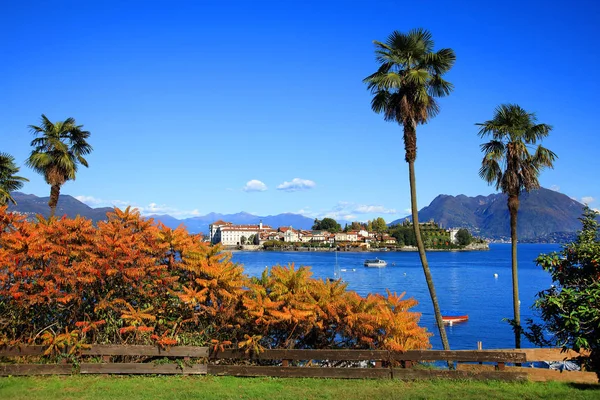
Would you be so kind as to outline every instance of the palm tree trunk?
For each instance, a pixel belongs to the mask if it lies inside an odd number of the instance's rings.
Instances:
[[[60,191],[60,185],[52,185],[51,187],[51,191],[50,198],[48,204],[51,210],[50,214],[50,218],[54,217],[56,208],[58,202]]]
[[[515,323],[514,329],[515,333],[515,348],[521,348],[521,340],[520,307],[519,300],[518,279],[517,256],[517,244],[518,240],[517,233],[517,216],[519,205],[519,200],[518,195],[510,195],[508,198],[508,205],[510,216],[511,242],[512,246],[512,272],[513,294],[514,324]]]
[[[439,330],[440,336],[444,350],[450,350],[450,348],[442,318],[433,281],[426,257],[425,248],[421,237],[418,217],[418,213],[416,189],[416,182],[414,168],[414,160],[408,162],[409,166],[409,174],[411,201],[411,205],[413,224],[416,240],[418,250],[423,269],[434,309],[435,319]]]

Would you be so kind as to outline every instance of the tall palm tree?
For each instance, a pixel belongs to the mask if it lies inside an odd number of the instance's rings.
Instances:
[[[6,153],[0,152],[0,206],[6,205],[10,202],[16,205],[17,203],[11,195],[12,191],[18,190],[22,187],[24,182],[30,181],[26,178],[15,175],[19,170],[15,163],[14,157]]]
[[[534,152],[530,153],[537,142],[547,136],[552,128],[549,124],[537,124],[537,119],[533,113],[529,113],[516,104],[504,104],[496,108],[493,119],[475,125],[481,127],[479,131],[479,137],[491,136],[491,140],[481,145],[484,156],[479,173],[482,178],[490,184],[495,184],[496,190],[500,190],[508,196],[508,208],[510,216],[510,223],[512,250],[512,270],[515,346],[520,349],[521,337],[520,313],[518,287],[517,248],[517,217],[519,206],[519,197],[522,192],[540,188],[538,177],[543,168],[548,167],[552,169],[556,154],[540,145],[536,146]]]
[[[71,118],[53,123],[42,113],[40,126],[30,125],[31,132],[37,136],[31,143],[33,149],[26,163],[30,167],[42,175],[51,187],[50,199],[48,203],[51,210],[50,217],[54,216],[56,207],[59,197],[61,187],[66,181],[75,179],[79,163],[88,168],[88,163],[83,156],[89,154],[93,149],[85,140],[90,136],[90,132],[82,130],[83,125],[76,125],[75,120]]]
[[[404,33],[395,31],[390,35],[385,43],[375,41],[376,51],[376,59],[380,66],[376,72],[363,80],[373,95],[371,105],[374,112],[383,113],[385,121],[392,121],[402,125],[405,151],[405,159],[409,166],[409,176],[413,225],[420,257],[433,305],[435,317],[444,349],[450,349],[444,327],[432,277],[428,264],[419,226],[414,165],[417,153],[416,138],[416,128],[418,124],[425,124],[440,111],[436,98],[449,95],[453,88],[451,83],[443,79],[443,75],[451,69],[456,59],[453,49],[441,49],[435,52],[431,33],[421,28]]]

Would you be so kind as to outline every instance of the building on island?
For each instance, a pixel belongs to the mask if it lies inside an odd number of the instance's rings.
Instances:
[[[311,243],[322,245],[327,243],[331,245],[338,244],[346,246],[359,246],[370,247],[372,242],[378,242],[387,245],[394,245],[398,243],[395,237],[386,234],[371,232],[364,230],[332,233],[321,230],[311,230],[296,229],[291,226],[287,227],[280,227],[275,229],[267,225],[263,225],[262,221],[258,224],[237,225],[222,220],[218,220],[209,225],[209,240],[211,244],[221,243],[226,246],[238,246],[248,244],[262,244],[267,241],[279,241],[289,243]],[[445,241],[457,243],[456,235],[459,229],[443,229],[433,222],[421,223],[423,236],[432,240],[438,240],[441,236]],[[411,225],[409,221],[404,221],[403,226]],[[256,237],[258,241],[252,241]]]
[[[220,243],[227,246],[240,245],[243,241],[242,239],[248,240],[249,237],[253,235],[263,236],[261,234],[273,231],[271,227],[262,224],[262,220],[258,225],[235,225],[229,222],[218,220],[209,226],[209,238],[211,244],[215,244]]]
[[[358,240],[358,232],[354,231],[349,231],[347,232],[339,232],[335,233],[335,241],[338,242],[357,242]]]
[[[460,229],[453,228],[449,228],[448,231],[450,238],[451,243],[457,244],[458,242],[457,236],[456,236],[459,230]]]

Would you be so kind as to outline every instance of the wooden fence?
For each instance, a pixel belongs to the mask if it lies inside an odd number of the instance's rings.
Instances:
[[[490,380],[565,380],[590,383],[598,381],[594,372],[573,372],[563,373],[542,369],[508,366],[507,364],[527,363],[534,361],[561,361],[577,357],[578,353],[562,353],[557,349],[527,349],[438,351],[434,350],[397,352],[379,350],[268,350],[258,353],[246,353],[240,350],[210,351],[208,347],[177,346],[167,349],[151,346],[93,345],[90,349],[80,350],[76,364],[67,363],[66,358],[57,364],[42,364],[38,362],[46,349],[41,346],[8,347],[0,348],[0,359],[7,359],[13,363],[0,363],[0,375],[67,375],[75,373],[84,374],[164,374],[298,377],[361,379],[399,379],[406,380],[440,378]],[[443,361],[456,365],[454,370],[437,369],[422,362]]]
[[[510,366],[506,368],[510,371],[522,371],[526,372],[529,380],[542,382],[549,381],[562,381],[566,382],[594,384],[599,382],[598,376],[595,372],[583,371],[577,371],[557,370],[545,368],[539,368]],[[560,349],[550,348],[534,348],[532,349],[506,349],[501,351],[518,351],[524,353],[528,363],[541,362],[547,362],[573,360],[582,356],[580,353],[570,350],[564,352]],[[490,366],[486,365],[460,364],[457,370],[468,371],[481,371],[490,370]],[[481,350],[484,352],[489,350]]]

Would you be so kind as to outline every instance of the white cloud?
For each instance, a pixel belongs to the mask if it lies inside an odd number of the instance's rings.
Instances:
[[[390,221],[395,219],[403,215],[399,215],[397,210],[393,209],[388,209],[381,205],[370,205],[358,204],[346,201],[339,201],[336,205],[328,209],[316,211],[311,210],[308,206],[296,212],[310,218],[316,218],[320,219],[325,218],[332,218],[338,220],[366,222],[368,219],[372,219],[375,217],[379,217],[383,214],[387,214]]]
[[[309,217],[315,217],[318,215],[309,208],[311,207],[305,207],[295,212],[297,214],[303,215]]]
[[[407,208],[403,210],[404,212],[408,214],[412,214],[412,210],[411,208]]]
[[[361,214],[371,213],[386,214],[395,214],[398,212],[394,209],[386,209],[385,207],[378,205],[360,205],[355,208],[354,208],[353,212]]]
[[[552,190],[558,192],[560,191],[560,186],[556,185],[552,185],[551,187],[550,185],[550,190]]]
[[[277,190],[282,190],[292,192],[303,190],[313,189],[316,185],[315,181],[305,179],[295,178],[290,182],[285,181],[277,187]]]
[[[97,198],[90,196],[80,195],[78,196],[74,196],[74,198],[92,207],[96,207],[117,206],[122,207],[132,204],[128,201],[118,200],[108,200]]]
[[[596,200],[593,197],[589,196],[585,196],[581,198],[581,202],[585,204],[589,204],[594,202]]]
[[[258,180],[253,179],[253,180],[248,181],[244,187],[242,189],[243,191],[250,192],[260,192],[265,191],[267,190],[267,186],[262,182]]]
[[[97,198],[90,196],[81,195],[79,196],[73,196],[78,200],[94,208],[103,207],[118,207],[122,209],[128,206],[132,206],[132,209],[137,209],[141,214],[145,216],[153,214],[167,214],[176,218],[185,218],[203,215],[197,208],[190,211],[186,210],[182,210],[162,204],[152,202],[147,205],[143,206],[127,201],[117,200],[108,200]]]
[[[178,213],[178,210],[174,208],[152,202],[145,206],[132,205],[132,207],[138,210],[142,215],[159,214],[168,214],[172,216]]]
[[[347,212],[339,211],[341,212],[335,211],[329,211],[319,217],[322,218],[331,218],[337,220],[355,221],[357,220],[357,216]]]
[[[84,203],[88,205],[96,205],[100,204],[104,202],[104,200],[95,198],[96,197],[90,196],[85,196],[81,195],[79,196],[74,196],[77,200]]]
[[[132,208],[136,208],[142,215],[146,216],[155,214],[162,215],[166,214],[176,218],[180,219],[203,215],[198,209],[188,210],[181,210],[177,208],[171,207],[164,204],[159,204],[152,202],[145,206],[132,205]]]

